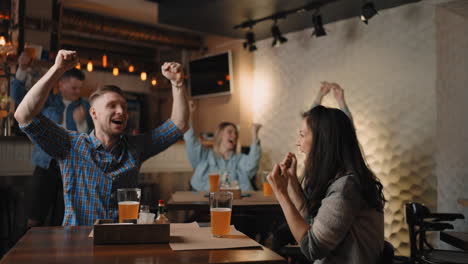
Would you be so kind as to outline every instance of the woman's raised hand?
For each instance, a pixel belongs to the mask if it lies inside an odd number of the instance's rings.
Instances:
[[[285,173],[278,164],[275,164],[275,165],[272,171],[267,177],[267,179],[270,184],[275,195],[287,195],[288,177],[287,172]]]

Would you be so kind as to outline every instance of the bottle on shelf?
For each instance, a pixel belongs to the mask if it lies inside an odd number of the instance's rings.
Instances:
[[[170,223],[168,217],[167,219],[166,213],[167,211],[165,207],[164,200],[159,200],[158,202],[158,206],[157,217],[155,221],[156,224],[168,224]]]

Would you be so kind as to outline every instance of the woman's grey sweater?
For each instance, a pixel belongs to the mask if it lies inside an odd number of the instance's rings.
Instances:
[[[359,182],[358,178],[352,175],[347,175],[338,179],[329,187],[316,216],[308,219],[310,226],[301,243],[301,250],[306,257],[314,263],[331,264],[339,263],[360,264],[376,264],[383,249],[384,237],[384,217],[382,212],[369,208],[360,193]]]

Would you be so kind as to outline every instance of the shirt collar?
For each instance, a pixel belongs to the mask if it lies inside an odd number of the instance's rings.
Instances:
[[[93,144],[93,146],[95,149],[99,149],[100,148],[105,149],[102,143],[95,135],[95,130],[93,129],[90,133],[90,137]],[[126,139],[125,135],[120,135],[119,139],[109,152],[114,153],[114,152],[119,150],[119,146],[126,141]]]

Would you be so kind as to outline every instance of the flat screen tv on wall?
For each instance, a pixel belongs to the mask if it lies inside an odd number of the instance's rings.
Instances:
[[[196,98],[231,94],[232,88],[232,74],[231,51],[194,60],[189,63],[189,79],[191,95]]]

